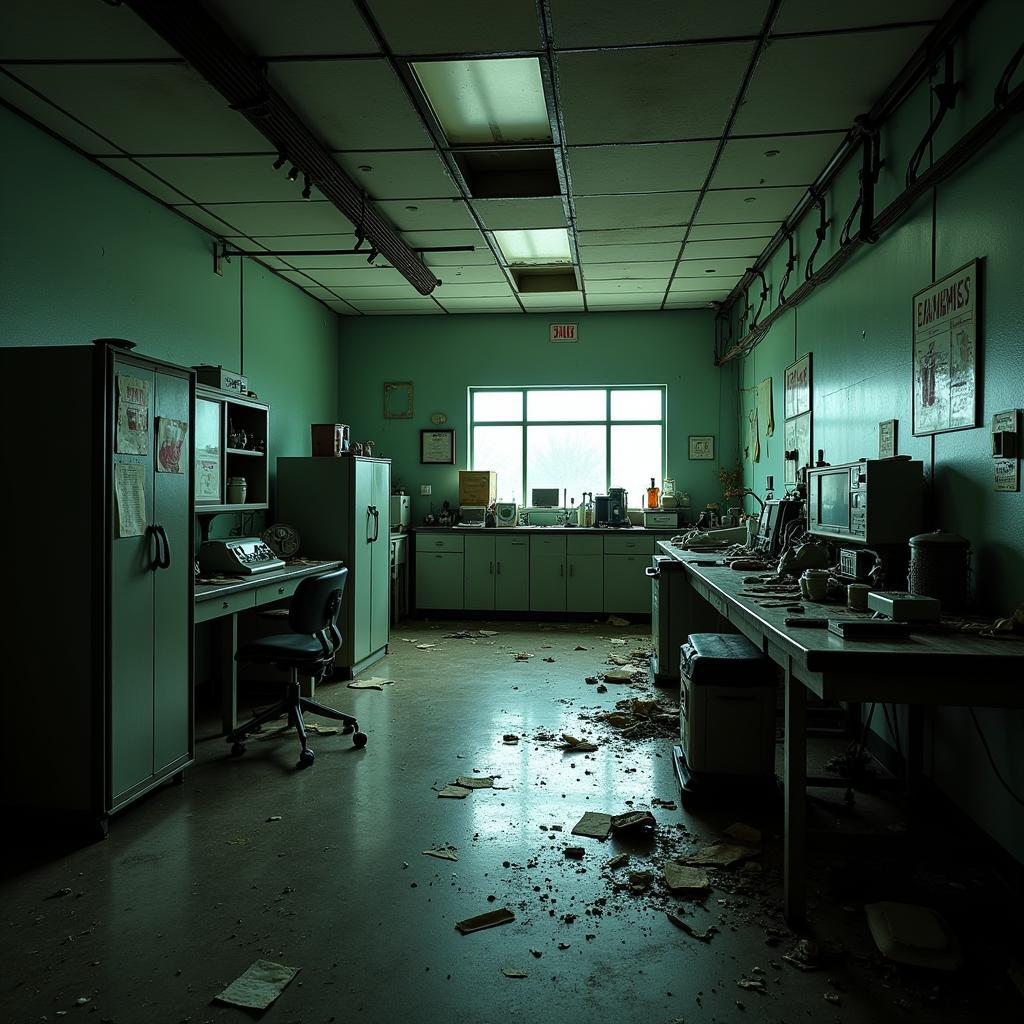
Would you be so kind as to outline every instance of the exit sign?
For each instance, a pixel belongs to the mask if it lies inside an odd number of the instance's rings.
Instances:
[[[574,323],[567,324],[550,324],[550,342],[554,343],[561,342],[578,342],[578,325]]]

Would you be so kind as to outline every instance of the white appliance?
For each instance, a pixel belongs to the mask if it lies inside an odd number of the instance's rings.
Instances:
[[[392,495],[390,499],[390,527],[391,533],[404,533],[408,531],[410,523],[410,495]]]
[[[495,503],[495,518],[497,527],[514,527],[518,525],[518,507],[516,503],[512,502],[499,502]]]
[[[661,528],[676,529],[678,525],[678,513],[673,510],[643,510],[643,524],[645,528]]]

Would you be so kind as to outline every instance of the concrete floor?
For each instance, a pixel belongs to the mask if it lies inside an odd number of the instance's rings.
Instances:
[[[216,993],[260,957],[302,969],[297,978],[262,1018],[269,1022],[495,1022],[549,1019],[628,1022],[729,1021],[955,1022],[1020,1019],[1022,1005],[990,948],[1004,940],[990,931],[969,936],[968,969],[953,978],[882,965],[864,925],[861,902],[911,874],[915,858],[902,833],[892,831],[876,871],[861,851],[870,799],[847,808],[836,790],[811,815],[840,838],[815,853],[810,930],[824,941],[822,969],[804,974],[781,959],[795,940],[780,917],[778,810],[773,805],[656,811],[658,836],[632,848],[632,869],[651,867],[659,876],[647,893],[632,895],[604,865],[624,844],[568,837],[585,810],[619,812],[677,798],[668,739],[627,742],[588,716],[644,691],[613,685],[601,696],[583,678],[606,669],[610,635],[628,638],[625,650],[647,644],[644,627],[471,623],[409,623],[394,630],[390,656],[367,673],[397,680],[381,692],[322,686],[317,697],[358,715],[370,744],[357,752],[345,736],[313,737],[317,763],[304,773],[293,769],[298,744],[290,737],[250,742],[245,757],[230,759],[211,708],[200,717],[198,757],[183,786],[163,788],[114,819],[108,840],[76,849],[7,842],[2,900],[0,1019],[17,1023],[79,1018],[119,1023],[245,1020],[247,1012],[212,1002]],[[694,851],[738,818],[766,829],[762,870],[718,872],[704,901],[678,900],[663,890],[659,868],[666,856]],[[494,774],[501,789],[476,791],[464,800],[439,799],[433,789],[469,774]],[[514,923],[463,937],[454,922],[504,905],[516,914]],[[596,753],[568,753],[538,735],[565,731],[597,740]],[[720,931],[706,944],[690,938],[667,920],[665,909]],[[976,911],[982,889],[932,872],[934,887],[967,892]],[[499,630],[492,638],[442,639],[452,627]],[[423,856],[421,851],[446,842],[458,847],[458,863]],[[737,987],[741,978],[766,978],[766,995]],[[564,858],[569,843],[586,847],[582,862]],[[529,977],[509,980],[501,968],[522,968]],[[502,744],[506,732],[523,737],[517,746]],[[519,649],[534,654],[526,663],[513,660]],[[59,756],[59,735],[46,753]]]

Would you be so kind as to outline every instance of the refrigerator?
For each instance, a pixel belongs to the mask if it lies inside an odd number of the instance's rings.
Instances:
[[[385,655],[388,649],[390,612],[390,460],[344,455],[335,457],[278,457],[277,462],[276,519],[297,529],[302,557],[341,560],[349,570],[339,623],[344,643],[335,663],[343,677],[350,678]]]

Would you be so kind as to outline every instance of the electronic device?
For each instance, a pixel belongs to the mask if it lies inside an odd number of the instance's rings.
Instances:
[[[518,507],[516,503],[512,502],[496,502],[495,507],[496,527],[516,527],[518,524]]]
[[[533,488],[531,491],[531,503],[533,508],[554,508],[560,506],[560,490],[557,488]]]
[[[787,498],[764,501],[753,545],[754,550],[771,557],[780,554],[786,529],[796,520],[802,518],[804,511],[804,502],[800,499]]]
[[[460,525],[482,527],[485,525],[486,513],[486,507],[482,506],[460,506]]]
[[[198,555],[200,571],[202,575],[230,575],[249,576],[284,568],[286,563],[276,556],[271,548],[260,538],[251,537],[247,538],[231,538],[207,541],[201,544]]]
[[[390,533],[403,533],[408,531],[410,523],[410,512],[411,500],[409,495],[391,495],[390,500]]]
[[[607,525],[629,525],[628,510],[628,492],[623,488],[610,488],[608,496],[608,514]]]
[[[645,528],[666,528],[675,529],[678,525],[678,514],[676,511],[658,510],[650,511],[646,510],[643,513],[643,521]]]
[[[784,624],[788,626],[796,626],[806,628],[826,628],[829,621],[825,618],[798,616],[789,616],[784,619]]]
[[[300,547],[300,536],[293,526],[277,522],[263,531],[261,538],[279,558],[288,559],[296,556]]]
[[[921,462],[907,459],[867,460],[835,466],[812,467],[808,469],[808,529],[812,535],[868,545],[906,543],[909,537],[921,531],[924,488],[923,466]]]
[[[839,575],[858,582],[864,582],[868,580],[877,558],[874,553],[865,549],[841,548],[839,552]]]
[[[908,637],[911,631],[911,627],[908,623],[879,619],[858,618],[860,619],[828,619],[828,630],[844,639],[900,639]]]
[[[867,596],[868,608],[895,621],[904,622],[938,621],[941,615],[941,602],[935,598],[896,591],[870,591]]]

